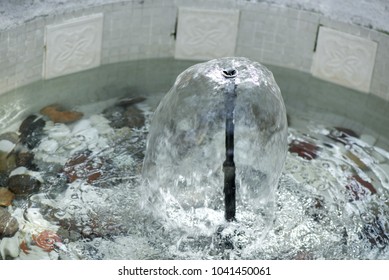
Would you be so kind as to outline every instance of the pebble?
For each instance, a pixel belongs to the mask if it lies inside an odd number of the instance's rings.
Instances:
[[[16,158],[14,154],[9,155],[8,153],[1,151],[0,152],[0,173],[5,173],[5,174],[9,173],[12,169],[16,167]]]
[[[139,128],[145,125],[145,119],[143,111],[132,105],[141,102],[145,100],[145,98],[141,97],[134,98],[124,99],[120,101],[114,106],[108,108],[103,111],[104,117],[110,121],[110,125],[114,128],[119,129],[124,127],[135,128]]]
[[[21,143],[25,145],[30,149],[32,149],[36,147],[40,142],[40,141],[44,134],[43,129],[45,125],[45,121],[42,119],[34,115],[30,115],[23,121],[19,128],[20,136]]]
[[[37,166],[33,163],[34,158],[34,154],[28,151],[21,151],[16,154],[16,166],[21,167],[25,167],[31,170],[37,170]]]
[[[297,140],[293,140],[289,145],[289,152],[293,153],[297,153],[298,156],[308,160],[311,160],[317,158],[319,149],[317,146],[311,143],[306,142]]]
[[[44,115],[49,117],[52,122],[57,123],[71,123],[76,121],[82,118],[83,117],[83,113],[74,111],[68,111],[61,106],[57,104],[53,104],[45,107],[40,110],[40,113]]]
[[[7,140],[13,143],[17,143],[19,140],[19,135],[17,133],[13,132],[7,132],[0,135],[0,140]]]
[[[0,208],[0,238],[7,237],[12,237],[18,231],[19,227],[18,221],[13,217],[11,215],[7,210],[1,207]]]
[[[349,196],[349,201],[357,201],[362,199],[369,195],[377,193],[376,189],[374,187],[371,183],[366,181],[359,176],[355,174],[356,175],[352,175],[349,179],[349,183],[346,185],[346,189],[349,190],[350,198]]]
[[[20,196],[27,195],[35,193],[40,190],[41,183],[38,179],[31,176],[27,174],[20,174],[18,175],[14,175],[9,178],[7,183],[9,190],[13,192],[15,195]]]
[[[98,179],[103,174],[101,169],[103,164],[103,160],[98,157],[94,157],[89,150],[78,153],[65,164],[63,170],[70,183],[78,179],[86,179],[88,183],[90,183]]]
[[[56,124],[50,123],[52,124],[48,127],[47,132],[49,134],[50,138],[57,140],[64,139],[62,138],[68,137],[71,132],[70,128],[65,124],[61,123],[54,123]]]
[[[15,194],[10,191],[6,188],[2,187],[0,187],[0,206],[6,207],[11,205],[14,198],[15,198]]]
[[[15,148],[16,144],[8,140],[3,139],[1,140],[0,141],[0,151],[4,151],[3,152],[9,153]]]

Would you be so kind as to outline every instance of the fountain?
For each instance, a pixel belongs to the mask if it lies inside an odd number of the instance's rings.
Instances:
[[[264,237],[272,223],[274,216],[274,195],[287,153],[287,125],[285,109],[280,91],[270,71],[262,65],[244,58],[223,58],[195,65],[180,74],[174,85],[161,102],[155,113],[151,123],[144,164],[143,175],[148,180],[150,192],[145,200],[156,215],[168,225],[184,231],[192,232],[196,231],[200,236],[216,232],[216,228],[222,224],[223,211],[226,221],[235,221],[248,228],[240,230],[254,230],[259,240]]]

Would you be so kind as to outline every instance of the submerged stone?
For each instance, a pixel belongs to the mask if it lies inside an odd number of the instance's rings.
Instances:
[[[0,238],[7,237],[11,237],[18,231],[19,227],[17,220],[13,217],[11,215],[7,210],[1,207],[0,208]]]
[[[11,205],[14,198],[15,198],[15,194],[10,191],[6,188],[2,187],[0,187],[0,206],[6,207]]]
[[[35,193],[40,190],[41,183],[39,180],[27,174],[17,174],[19,175],[14,175],[9,178],[8,183],[8,187],[15,195],[19,195],[22,196],[31,194]]]
[[[40,113],[47,116],[55,123],[71,123],[76,121],[82,118],[83,116],[83,112],[69,111],[65,109],[60,105],[56,104],[55,104],[44,107],[40,111]]]
[[[23,121],[19,128],[20,136],[21,143],[25,145],[30,149],[34,148],[38,145],[42,138],[44,133],[43,134],[43,129],[45,125],[45,121],[41,118],[40,118],[35,115],[30,115]]]
[[[145,123],[145,117],[143,111],[134,106],[137,103],[141,102],[146,99],[142,97],[137,97],[135,98],[126,99],[120,101],[113,106],[106,109],[103,112],[104,117],[110,121],[110,125],[114,128],[119,129],[124,127],[135,128],[141,128]]]

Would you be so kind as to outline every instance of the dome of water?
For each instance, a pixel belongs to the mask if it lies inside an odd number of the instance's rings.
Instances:
[[[230,156],[234,157],[236,172],[236,219],[241,227],[241,222],[257,231],[258,238],[265,235],[273,218],[274,195],[287,153],[287,124],[285,108],[281,94],[271,72],[259,63],[243,58],[222,58],[192,66],[179,75],[173,87],[162,100],[155,113],[151,123],[143,169],[143,174],[149,183],[148,200],[154,213],[169,226],[185,231],[208,235],[214,233],[219,225],[224,223],[223,162]],[[231,124],[234,129],[233,152],[226,152],[227,139],[226,132],[228,109],[232,112],[233,120]],[[228,94],[232,92],[233,97],[229,99]]]

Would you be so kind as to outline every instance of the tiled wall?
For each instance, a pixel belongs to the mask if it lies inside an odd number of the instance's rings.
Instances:
[[[188,9],[193,8],[213,11],[223,9],[239,12],[237,31],[236,41],[231,43],[234,47],[234,56],[245,56],[262,63],[286,67],[315,74],[312,66],[317,55],[318,32],[321,26],[360,37],[362,39],[372,41],[376,44],[375,57],[373,63],[371,79],[368,86],[361,90],[389,101],[389,35],[384,33],[354,25],[333,21],[320,14],[242,0],[127,0],[122,2],[72,11],[66,11],[61,15],[50,15],[34,19],[17,28],[0,31],[0,94],[41,79],[52,77],[45,72],[47,27],[98,14],[103,16],[101,53],[99,63],[104,64],[147,58],[174,57],[176,53],[176,39],[175,34],[178,12],[181,7]],[[74,46],[69,53],[74,55],[81,43],[73,41]],[[207,27],[208,34],[212,34],[212,29],[218,24]],[[210,55],[217,56],[217,52]],[[341,58],[338,63],[343,63]],[[345,71],[347,75],[348,67]]]

